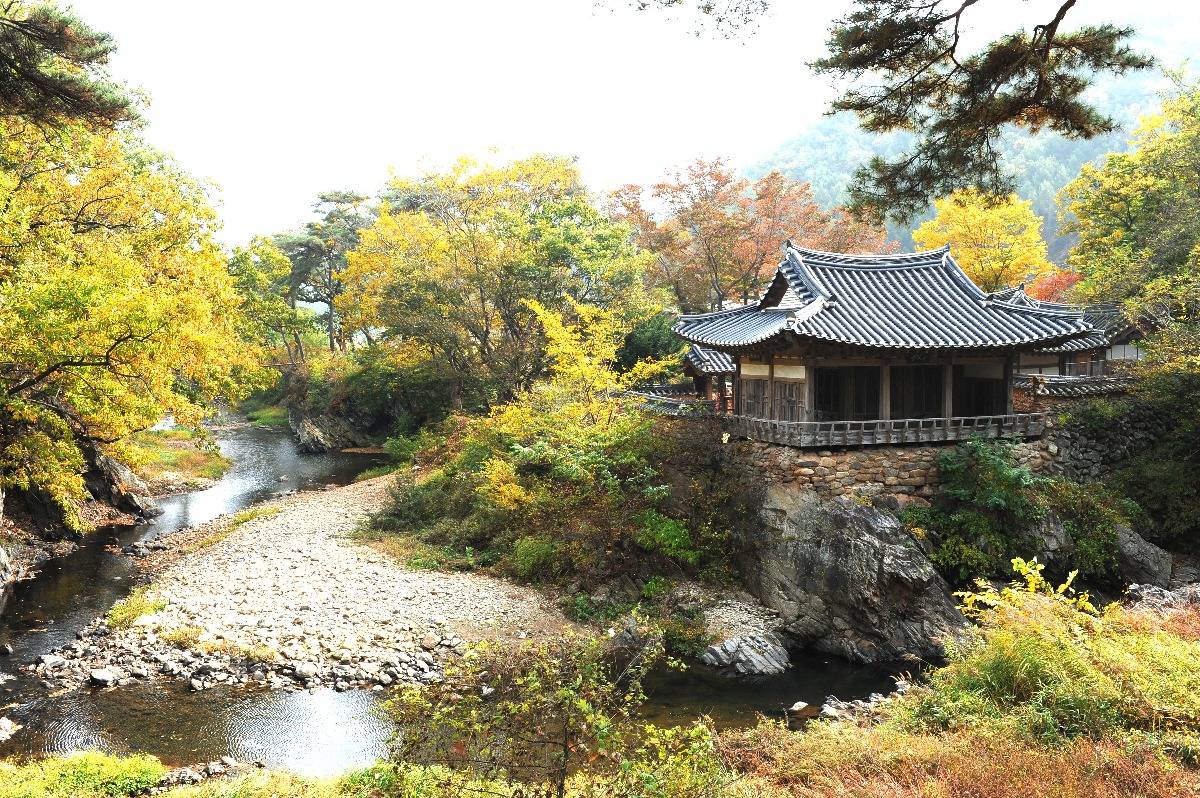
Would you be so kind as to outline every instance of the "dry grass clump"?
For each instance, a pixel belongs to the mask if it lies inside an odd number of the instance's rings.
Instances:
[[[1175,798],[1200,794],[1200,774],[1151,750],[1080,739],[1061,746],[1037,746],[987,733],[907,734],[884,728],[862,728],[850,723],[816,724],[805,733],[790,732],[778,724],[765,721],[753,729],[722,735],[722,744],[728,761],[762,796],[908,798],[1032,798],[1039,795],[1048,798]]]

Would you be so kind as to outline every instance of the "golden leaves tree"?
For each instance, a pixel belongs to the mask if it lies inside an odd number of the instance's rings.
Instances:
[[[454,383],[454,404],[482,407],[513,398],[546,369],[542,327],[530,303],[550,309],[565,308],[570,301],[618,310],[640,307],[648,301],[643,281],[647,258],[633,246],[629,227],[611,221],[589,203],[574,165],[564,158],[535,157],[502,165],[488,165],[464,159],[447,172],[394,182],[374,225],[362,231],[358,247],[348,254],[348,267],[338,275],[346,289],[336,304],[349,328],[381,330],[383,346],[399,346],[434,363]]]
[[[912,236],[919,248],[933,249],[949,244],[955,259],[969,277],[984,291],[994,291],[1039,277],[1052,269],[1047,256],[1047,248],[1041,232],[1042,220],[1034,211],[1030,202],[1011,195],[1005,198],[993,198],[974,190],[962,190],[935,202],[936,215],[915,230]]]
[[[71,507],[82,494],[82,447],[107,445],[172,413],[181,423],[197,422],[212,398],[237,395],[243,380],[257,371],[256,352],[239,336],[240,304],[222,254],[210,236],[216,220],[202,188],[130,133],[94,132],[78,126],[50,130],[12,119],[0,122],[0,341],[0,486],[40,491],[62,507],[67,525],[78,523]]]

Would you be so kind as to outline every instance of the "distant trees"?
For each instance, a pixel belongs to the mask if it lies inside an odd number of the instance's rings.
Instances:
[[[1030,202],[1011,195],[999,202],[974,190],[959,190],[949,197],[935,201],[936,215],[913,232],[914,241],[923,249],[932,249],[949,244],[955,259],[969,277],[984,291],[995,291],[1045,274],[1052,268],[1047,259],[1046,244],[1041,231],[1041,219],[1033,210]]]
[[[463,159],[448,171],[393,183],[374,223],[360,232],[358,245],[348,253],[348,267],[334,276],[346,287],[334,302],[345,323],[359,329],[379,331],[389,346],[402,347],[409,357],[423,357],[453,384],[454,403],[484,406],[511,398],[545,370],[543,331],[530,302],[552,310],[577,302],[621,312],[648,304],[643,278],[648,258],[634,247],[630,228],[609,219],[589,203],[574,165],[564,158],[533,157],[497,167]]]
[[[646,190],[636,185],[627,185],[614,193],[612,204],[617,215],[637,230],[637,244],[655,255],[654,282],[672,292],[677,306],[686,313],[718,309],[726,301],[746,302],[755,296],[776,266],[784,240],[818,249],[851,252],[877,252],[888,248],[885,230],[855,221],[838,210],[827,211],[814,201],[809,185],[772,172],[753,182],[736,175],[721,159],[710,161],[697,160]]]
[[[1150,322],[1152,361],[1167,371],[1200,372],[1200,180],[1200,86],[1182,86],[1178,95],[1165,101],[1161,114],[1144,118],[1129,152],[1109,154],[1102,165],[1085,165],[1078,178],[1062,191],[1063,226],[1079,235],[1079,242],[1070,253],[1069,262],[1083,277],[1078,289],[1085,297],[1123,302],[1131,319]]]
[[[337,351],[345,348],[347,337],[355,331],[344,328],[337,313],[336,302],[344,288],[338,274],[347,266],[346,254],[357,245],[359,231],[371,223],[373,216],[366,206],[367,197],[349,191],[334,191],[320,194],[312,209],[321,217],[307,224],[302,232],[278,234],[273,242],[292,264],[289,295],[293,305],[298,301],[322,304],[327,308],[324,318],[329,351]],[[369,338],[369,330],[363,330]]]
[[[293,264],[271,239],[256,236],[247,246],[235,248],[228,262],[228,268],[242,301],[243,338],[268,350],[281,349],[289,367],[294,367],[306,361],[306,355],[303,335],[314,328],[312,318],[296,307],[293,285],[294,273]]]

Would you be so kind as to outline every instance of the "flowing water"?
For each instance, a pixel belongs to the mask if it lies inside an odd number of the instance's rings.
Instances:
[[[53,695],[17,668],[72,640],[75,634],[127,593],[137,572],[133,560],[118,553],[120,547],[229,514],[285,490],[319,489],[329,484],[345,484],[379,460],[369,455],[341,453],[308,456],[298,453],[287,429],[237,425],[214,431],[223,453],[234,461],[226,475],[211,488],[161,499],[163,514],[147,525],[98,529],[71,555],[47,562],[37,577],[17,585],[0,613],[0,645],[10,643],[15,653],[0,659],[0,713],[25,727],[0,747],[0,756],[66,752],[82,748],[151,753],[173,766],[210,760],[225,754],[311,775],[329,775],[367,764],[383,755],[392,726],[376,712],[380,693],[323,689],[293,693],[218,687],[195,694],[179,684],[153,684],[102,691],[83,689]],[[757,713],[776,715],[799,699],[816,705],[829,693],[848,699],[890,689],[897,668],[853,666],[835,658],[800,654],[793,669],[784,675],[751,682],[731,681],[696,667],[682,674],[657,674],[651,681],[647,717],[657,722],[679,723],[707,714],[722,726],[751,724]]]

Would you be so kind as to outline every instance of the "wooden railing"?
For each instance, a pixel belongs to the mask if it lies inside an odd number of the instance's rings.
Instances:
[[[824,448],[965,440],[974,437],[996,438],[1001,437],[1033,437],[1041,435],[1046,425],[1046,413],[1030,413],[995,416],[819,422],[787,422],[740,416],[723,416],[726,431],[731,434],[765,442],[803,448]]]

